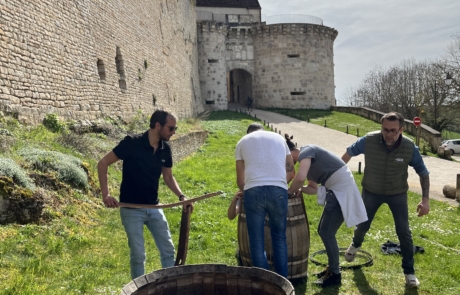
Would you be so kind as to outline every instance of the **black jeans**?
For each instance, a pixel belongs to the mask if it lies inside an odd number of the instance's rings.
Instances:
[[[343,214],[339,203],[333,191],[329,190],[328,189],[326,197],[326,204],[321,217],[318,227],[318,232],[322,240],[325,247],[328,258],[328,268],[331,272],[336,273],[340,273],[339,266],[339,249],[336,237],[337,232],[344,220]]]
[[[384,195],[374,194],[364,189],[363,188],[362,195],[368,217],[368,221],[361,223],[355,228],[353,240],[353,245],[356,247],[361,247],[365,235],[370,228],[373,219],[377,211],[382,204],[386,203],[389,207],[392,213],[395,225],[396,232],[399,239],[402,257],[402,267],[405,274],[415,274],[414,263],[414,253],[412,235],[409,226],[407,192],[401,194],[388,196]]]

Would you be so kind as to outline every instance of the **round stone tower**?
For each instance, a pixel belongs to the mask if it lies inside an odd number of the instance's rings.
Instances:
[[[255,27],[254,37],[254,102],[256,107],[303,108],[326,109],[336,105],[335,94],[333,52],[333,43],[338,34],[337,30],[323,25],[298,23],[268,25],[263,22]]]

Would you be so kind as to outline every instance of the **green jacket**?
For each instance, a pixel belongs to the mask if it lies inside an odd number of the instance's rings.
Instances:
[[[415,146],[413,142],[408,138],[401,135],[400,139],[396,143],[396,148],[391,151],[388,151],[382,138],[380,130],[366,134],[365,151],[365,163],[364,176],[362,182],[363,188],[375,194],[390,195],[405,193],[408,189],[408,165],[411,160]]]

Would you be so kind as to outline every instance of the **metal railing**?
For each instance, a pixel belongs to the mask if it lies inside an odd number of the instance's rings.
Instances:
[[[267,16],[264,14],[262,14],[262,21],[265,21],[267,25],[275,24],[292,23],[303,23],[312,24],[323,25],[323,21],[321,18],[313,16],[308,15],[292,14],[285,14],[279,15]]]
[[[251,23],[258,22],[257,18],[253,17],[255,16],[251,14],[215,14],[211,12],[203,11],[197,11],[196,14],[196,20],[199,21],[204,21],[208,20],[225,23],[233,23],[237,24],[242,23]]]

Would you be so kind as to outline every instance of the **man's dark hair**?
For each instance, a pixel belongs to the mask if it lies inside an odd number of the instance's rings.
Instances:
[[[285,139],[289,149],[291,151],[295,149],[296,149],[296,145],[291,141],[293,138],[293,136],[289,136],[288,134],[285,134]]]
[[[252,125],[251,123],[247,129],[247,134],[248,134],[255,131],[260,130],[264,130],[263,124],[262,126],[260,123],[252,123]]]
[[[162,126],[164,126],[166,124],[167,118],[168,116],[172,118],[176,119],[176,116],[171,112],[164,110],[156,110],[152,115],[150,119],[150,128],[155,128],[155,124],[158,122]]]
[[[403,116],[401,113],[395,112],[391,112],[384,114],[380,120],[381,123],[383,123],[383,120],[394,121],[399,121],[399,124],[400,128],[403,127],[404,121],[405,121]]]

